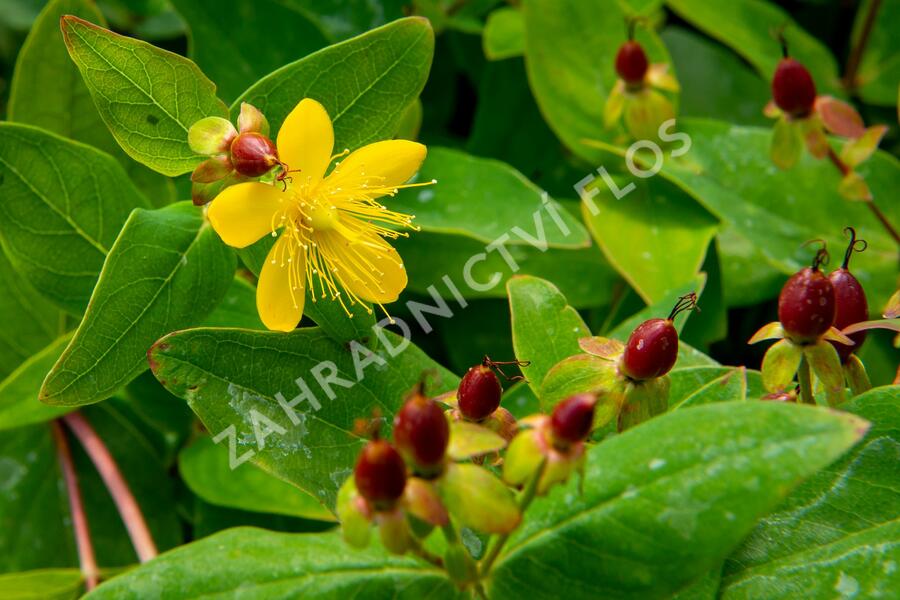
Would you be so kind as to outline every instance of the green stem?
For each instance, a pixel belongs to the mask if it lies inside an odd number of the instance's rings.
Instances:
[[[800,386],[800,399],[802,403],[815,405],[815,400],[812,391],[810,368],[805,356],[800,361],[798,377]]]
[[[489,544],[488,549],[483,559],[479,571],[480,578],[486,577],[508,539],[511,534],[505,533],[493,538]],[[521,515],[523,515],[536,495],[538,484],[546,468],[547,461],[544,459],[534,473],[520,496],[518,503]]]
[[[411,544],[411,548],[414,554],[415,554],[427,562],[440,569],[443,569],[444,565],[443,560],[439,557],[426,550],[417,539],[413,538]]]

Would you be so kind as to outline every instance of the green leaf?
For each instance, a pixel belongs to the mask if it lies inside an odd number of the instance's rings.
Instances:
[[[525,51],[530,83],[535,97],[549,125],[566,145],[579,156],[593,163],[602,155],[583,143],[585,139],[610,141],[621,134],[621,128],[604,129],[603,112],[606,99],[618,77],[614,69],[614,58],[619,47],[626,41],[625,14],[618,3],[601,0],[582,0],[560,11],[556,0],[530,0],[522,6],[525,25]],[[646,51],[650,63],[670,63],[667,51],[655,34],[643,27],[637,27],[636,38]]]
[[[264,469],[314,495],[329,508],[334,506],[338,488],[350,473],[364,440],[352,434],[355,419],[369,416],[377,406],[388,424],[406,394],[428,371],[437,374],[429,380],[432,395],[455,388],[459,381],[413,345],[406,346],[400,337],[384,333],[378,355],[383,365],[356,346],[346,347],[334,341],[320,329],[306,328],[288,334],[229,329],[196,329],[170,334],[155,344],[149,353],[155,376],[174,394],[186,399],[218,443],[228,444],[234,458],[251,459]],[[397,356],[389,355],[388,343]],[[278,405],[281,397],[286,408]]]
[[[668,24],[660,35],[678,68],[678,75],[681,88],[679,100],[679,117],[704,117],[747,125],[770,126],[770,121],[763,114],[762,110],[771,97],[767,77],[761,77],[733,52],[703,36],[681,27]],[[716,77],[710,77],[709,73],[715,73]]]
[[[609,303],[617,276],[596,247],[573,249],[551,248],[544,252],[528,245],[512,244],[493,246],[462,236],[421,232],[394,241],[394,245],[404,261],[404,265],[409,277],[408,290],[429,295],[429,286],[434,286],[443,296],[451,297],[443,276],[448,276],[463,298],[506,298],[505,284],[513,274],[541,277],[552,281],[575,307],[598,306]]]
[[[823,239],[833,248],[846,247],[846,241],[837,223],[852,223],[857,230],[865,232],[869,250],[854,258],[854,271],[864,287],[873,306],[881,306],[895,290],[893,278],[896,274],[896,245],[863,202],[849,202],[839,194],[840,173],[828,160],[816,160],[806,154],[792,170],[783,171],[776,168],[768,157],[771,132],[767,129],[735,126],[719,122],[680,118],[678,128],[691,138],[691,147],[685,155],[677,158],[667,156],[659,174],[690,194],[711,213],[753,243],[762,254],[784,273],[794,273],[809,262],[810,250],[801,246],[808,239]],[[900,169],[897,159],[883,152],[878,152],[858,169],[873,193],[874,200],[892,222],[900,222],[900,204],[890,202]],[[608,146],[603,147],[624,157],[624,150]],[[761,173],[765,175],[767,185],[759,185]]]
[[[232,1],[226,7],[215,0],[174,0],[173,4],[190,26],[191,56],[218,86],[221,96],[229,101],[237,97],[260,78],[281,67],[327,45],[328,41],[320,28],[301,12],[274,0],[246,0]]]
[[[0,587],[4,592],[4,597],[8,600],[73,600],[80,596],[83,585],[83,577],[79,569],[42,569],[30,571],[0,575]]]
[[[427,596],[431,600],[462,598],[445,574],[415,559],[390,556],[382,549],[355,550],[346,545],[337,533],[311,534],[284,534],[249,528],[235,528],[187,545],[105,582],[86,598],[99,600],[136,596],[151,596],[160,592],[160,581],[177,582],[179,596],[188,597],[216,594],[227,596],[245,594],[249,587],[269,597],[279,596],[310,597],[335,600],[357,596],[415,599]]]
[[[900,41],[897,37],[895,25],[900,19],[900,6],[895,2],[879,2],[880,7],[872,25],[860,64],[855,83],[863,100],[868,103],[891,107],[897,106],[897,83],[900,78]],[[873,4],[872,0],[868,0],[859,4],[850,47],[858,46],[867,15]]]
[[[226,444],[217,445],[208,437],[202,437],[179,454],[179,472],[190,489],[206,501],[216,505],[256,512],[265,512],[318,520],[333,521],[335,517],[314,497],[248,463],[231,470],[229,464],[229,452]]]
[[[203,326],[214,327],[235,327],[249,329],[265,329],[258,315],[256,304],[256,287],[239,274],[233,280],[226,292],[224,297],[215,307],[212,312],[203,322]]]
[[[119,146],[104,123],[77,68],[68,54],[60,29],[60,18],[64,15],[73,15],[100,25],[106,25],[103,16],[90,0],[52,0],[46,6],[33,25],[18,55],[10,91],[8,117],[10,121],[33,125],[64,137],[91,145],[109,154],[118,160],[141,190],[156,207],[173,201],[174,187],[170,181],[131,159]]]
[[[490,60],[495,61],[522,55],[524,51],[525,42],[524,33],[524,23],[521,11],[513,7],[502,7],[490,13],[486,22],[483,34],[483,45],[485,56]]]
[[[519,509],[511,490],[489,470],[475,464],[455,463],[451,462],[447,466],[444,474],[436,483],[437,490],[447,509],[462,525],[484,533],[509,533],[519,524],[521,517]]]
[[[0,122],[0,241],[13,266],[42,294],[66,311],[77,315],[84,311],[106,255],[132,208],[146,206],[146,201],[116,161],[100,151],[29,126]]]
[[[793,388],[793,382],[804,354],[804,348],[786,339],[782,339],[777,342],[766,351],[761,368],[763,380],[766,390],[773,393],[787,391],[789,387]]]
[[[48,425],[41,424],[2,432],[0,436],[0,468],[2,472],[3,492],[0,496],[0,571],[21,571],[40,568],[73,566],[77,564],[76,548],[70,524],[63,519],[69,517],[67,496],[56,458],[56,451]]]
[[[41,393],[41,401],[53,405],[82,405],[104,400],[147,368],[146,354],[151,345],[166,333],[202,322],[227,291],[235,268],[235,257],[204,220],[200,211],[187,201],[156,210],[135,210],[126,223],[107,258],[87,311],[70,344],[45,381]]]
[[[752,0],[736,0],[725,3],[711,3],[700,0],[666,0],[667,6],[686,21],[730,48],[752,65],[763,78],[770,80],[782,55],[780,45],[770,32],[782,28],[789,47],[790,55],[804,64],[811,73],[820,91],[826,90],[835,91],[839,86],[837,67],[834,57],[827,47],[796,24],[787,11],[771,3]]]
[[[529,244],[539,249],[554,247],[578,248],[590,245],[589,235],[577,219],[516,170],[499,161],[475,157],[454,149],[431,147],[419,174],[418,181],[436,180],[436,184],[398,195],[390,202],[392,210],[415,215],[415,224],[427,232],[468,236],[486,243],[499,239],[508,239],[508,243],[519,245]]]
[[[861,443],[839,462],[819,472],[787,498],[777,511],[760,522],[726,564],[721,598],[739,598],[785,597],[799,590],[808,597],[891,597],[900,585],[900,541],[900,487],[897,475],[897,459],[900,452],[900,386],[876,388],[852,400],[840,408],[871,421],[873,426]]]
[[[667,293],[689,281],[698,273],[706,255],[709,244],[717,230],[717,220],[688,196],[668,182],[658,178],[639,180],[628,194],[620,197],[599,179],[595,185],[598,195],[582,203],[582,214],[594,238],[610,262],[648,304],[666,297]],[[631,181],[620,179],[616,183],[624,193]],[[639,239],[640,250],[636,252],[635,243]]]
[[[192,171],[201,160],[188,146],[187,131],[193,123],[207,116],[227,116],[227,108],[215,95],[215,87],[191,61],[178,55],[155,47],[145,42],[116,34],[76,17],[63,17],[61,27],[70,55],[80,71],[103,120],[125,152],[137,161],[165,175],[173,176]]]
[[[668,402],[669,410],[673,410],[718,402],[758,399],[765,394],[759,372],[748,370],[744,367],[706,366],[675,369],[668,375],[671,383]]]
[[[866,433],[867,423],[859,418],[806,406],[749,402],[716,404],[668,413],[603,442],[588,451],[583,495],[577,494],[577,482],[556,489],[546,498],[536,500],[527,513],[522,527],[511,537],[490,578],[491,597],[555,598],[564,589],[569,598],[638,598],[666,596],[710,571],[734,548],[760,518],[776,506],[794,486],[840,456]]]
[[[232,116],[236,118],[242,102],[248,102],[261,110],[268,119],[273,131],[277,131],[288,114],[304,97],[314,98],[324,105],[334,124],[335,153],[345,148],[353,149],[378,140],[390,138],[396,131],[407,107],[420,93],[428,76],[434,47],[433,31],[426,19],[406,17],[347,41],[326,48],[275,71],[248,89],[232,106]]]
[[[403,3],[398,0],[380,0],[376,2],[369,0],[284,0],[285,5],[305,14],[321,28],[332,40],[337,41],[360,34],[403,16]]]
[[[38,401],[38,395],[44,378],[59,358],[71,339],[71,333],[61,337],[28,359],[0,383],[0,430],[8,429],[47,421],[70,411],[69,407],[50,407]]]
[[[41,350],[59,334],[65,325],[65,316],[48,301],[38,294],[28,282],[14,270],[4,252],[0,249],[0,279],[3,283],[3,292],[0,296],[0,378],[5,378],[17,368],[22,362]]]
[[[530,386],[537,394],[548,371],[563,359],[581,353],[578,340],[592,334],[576,310],[567,303],[566,299],[551,282],[535,277],[527,276],[515,276],[506,283],[510,305],[514,351],[520,361],[530,361],[530,365],[520,367]]]

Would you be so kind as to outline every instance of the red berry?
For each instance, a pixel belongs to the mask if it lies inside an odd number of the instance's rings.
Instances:
[[[645,75],[648,69],[648,59],[642,47],[637,42],[630,40],[623,44],[619,49],[615,59],[615,67],[618,74],[628,85],[633,86],[641,84],[644,80]]]
[[[362,496],[377,508],[386,508],[392,506],[403,494],[406,482],[406,467],[402,458],[395,448],[384,440],[376,439],[367,443],[358,457],[354,472],[354,478],[357,489]]]
[[[868,306],[866,296],[863,288],[857,279],[848,269],[850,259],[854,251],[863,251],[868,246],[864,240],[858,240],[854,229],[849,227],[844,230],[850,233],[851,240],[846,251],[842,267],[832,272],[828,278],[834,288],[835,302],[835,312],[834,327],[842,329],[848,326],[869,319]],[[867,331],[861,331],[848,336],[856,344],[852,346],[836,342],[832,342],[843,362],[862,345],[866,337]]]
[[[491,415],[500,405],[502,390],[499,380],[491,368],[484,365],[470,368],[463,378],[458,388],[457,395],[459,410],[467,420],[479,421]]]
[[[798,343],[807,343],[815,341],[833,325],[835,318],[835,294],[831,281],[817,268],[820,260],[818,255],[813,267],[805,268],[791,277],[782,288],[778,303],[778,312],[779,320],[788,337]]]
[[[784,112],[795,117],[803,117],[811,113],[816,97],[816,90],[814,82],[808,70],[799,62],[791,58],[783,58],[778,64],[772,82],[772,91],[775,104]]]
[[[677,360],[678,344],[678,335],[672,320],[657,318],[646,321],[637,327],[628,339],[622,359],[621,366],[624,374],[638,381],[660,377],[669,372]]]
[[[594,413],[596,398],[593,394],[580,394],[570,397],[557,404],[553,411],[551,418],[551,429],[554,440],[558,445],[565,446],[580,442],[587,438],[593,426]]]
[[[440,471],[443,464],[444,455],[449,441],[449,424],[440,406],[417,390],[409,398],[395,416],[393,436],[399,450],[416,471],[422,474],[433,474]]]
[[[258,177],[266,173],[279,163],[277,148],[269,138],[258,133],[249,132],[238,135],[231,144],[231,157],[235,170],[242,175],[249,177]]]

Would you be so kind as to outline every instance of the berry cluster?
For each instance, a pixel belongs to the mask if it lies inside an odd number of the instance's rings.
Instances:
[[[783,286],[778,301],[778,322],[763,327],[749,342],[753,343],[766,339],[784,338],[768,350],[762,369],[763,383],[774,399],[794,398],[793,379],[795,374],[800,373],[800,397],[805,402],[814,402],[809,382],[810,367],[824,386],[829,403],[833,405],[841,401],[846,383],[856,392],[869,387],[863,366],[854,353],[865,340],[866,334],[864,330],[846,335],[841,330],[868,319],[868,304],[863,287],[849,269],[852,253],[866,250],[866,241],[857,239],[855,230],[849,227],[844,230],[851,236],[841,267],[826,276],[820,267],[828,261],[828,254],[824,246],[818,250],[811,265],[794,274]]]

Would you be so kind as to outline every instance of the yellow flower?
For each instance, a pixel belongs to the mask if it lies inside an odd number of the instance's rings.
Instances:
[[[278,236],[260,273],[257,291],[257,307],[262,322],[271,330],[292,331],[302,318],[306,288],[315,302],[316,294],[338,300],[350,316],[349,306],[366,301],[380,305],[395,301],[408,282],[402,259],[385,239],[408,235],[399,229],[412,227],[412,216],[390,211],[378,199],[396,194],[399,189],[423,184],[405,184],[418,170],[427,153],[424,145],[406,140],[391,140],[374,143],[356,150],[336,165],[326,177],[326,172],[332,161],[348,153],[332,156],[334,137],[331,119],[321,104],[309,98],[302,100],[285,119],[276,139],[278,154],[290,173],[282,181],[241,183],[227,188],[214,199],[207,214],[211,224],[226,244],[238,248],[247,247],[267,235]]]

